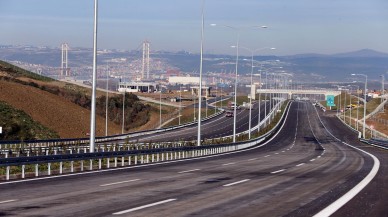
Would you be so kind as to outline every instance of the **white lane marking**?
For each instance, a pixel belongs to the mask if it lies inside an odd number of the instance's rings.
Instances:
[[[223,185],[225,187],[227,187],[239,184],[245,182],[249,181],[251,179],[246,179],[242,180],[235,182]]]
[[[224,166],[236,164],[236,163],[232,162],[232,163],[221,164]]]
[[[319,158],[321,158],[321,156],[316,157]]]
[[[273,174],[279,173],[285,171],[285,169],[280,169],[282,170],[278,170],[276,171],[270,173]]]
[[[114,215],[119,215],[124,214],[135,211],[150,207],[159,205],[170,202],[177,200],[178,199],[168,199],[166,200],[165,200],[149,204],[137,207],[131,209],[125,210],[118,212],[112,214]]]
[[[344,144],[368,155],[373,159],[374,163],[373,167],[369,173],[365,178],[349,191],[340,198],[335,201],[331,204],[313,216],[314,217],[324,217],[332,215],[332,214],[338,210],[357,195],[359,193],[372,181],[377,174],[379,170],[380,166],[380,161],[372,154],[361,149],[346,143]],[[326,127],[323,123],[319,115],[317,109],[316,111],[318,115],[318,116],[321,123],[329,134],[338,141],[342,141],[341,140],[334,136]],[[323,154],[326,151],[324,150]]]
[[[298,167],[304,165],[306,163],[301,163],[297,165],[295,166]]]
[[[280,153],[275,153],[275,155],[278,155]]]
[[[18,201],[14,199],[15,200],[12,200],[0,201],[0,204],[8,203]]]
[[[287,149],[288,152],[290,149]]]
[[[269,157],[271,155],[265,155],[267,156],[263,156],[265,157]]]
[[[286,151],[281,151],[284,152]]]
[[[246,160],[248,161],[253,161],[259,159],[257,158],[253,158],[251,159]]]
[[[179,174],[192,172],[202,170],[200,169],[191,169],[193,170],[189,170],[178,172]]]
[[[30,182],[42,180],[53,179],[65,177],[80,176],[91,174],[103,173],[113,171],[127,170],[131,170],[136,168],[149,167],[159,165],[171,164],[179,162],[194,161],[204,159],[230,155],[257,149],[266,145],[272,141],[281,131],[284,127],[286,121],[284,121],[280,128],[275,134],[275,135],[261,145],[256,145],[256,146],[241,150],[229,152],[222,153],[214,155],[203,156],[183,159],[175,160],[168,161],[158,162],[147,164],[138,165],[127,167],[129,166],[99,170],[90,171],[79,173],[72,173],[68,174],[56,175],[44,177],[40,177],[31,179],[19,180],[4,182],[0,182],[0,185],[5,185],[17,183]],[[289,118],[288,117],[289,111],[288,109],[286,115],[285,119]],[[264,157],[268,157],[271,155],[268,155]]]
[[[316,160],[314,159],[309,160],[312,162]]]
[[[111,183],[105,184],[100,185],[100,187],[102,187],[114,185],[126,183],[138,181],[141,179],[132,179],[134,180],[129,180],[118,182]]]

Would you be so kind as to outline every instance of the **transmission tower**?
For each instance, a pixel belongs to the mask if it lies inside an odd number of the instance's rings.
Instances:
[[[70,76],[70,71],[68,67],[68,50],[69,48],[67,43],[63,43],[61,46],[62,51],[61,68],[61,78]]]
[[[150,56],[149,58],[150,52],[150,43],[148,41],[144,41],[143,44],[143,48],[142,65],[142,76],[141,74],[142,79],[147,78],[145,79],[149,79],[150,63]],[[146,73],[146,77],[145,75]]]

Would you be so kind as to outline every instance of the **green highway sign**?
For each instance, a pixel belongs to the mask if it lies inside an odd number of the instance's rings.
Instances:
[[[327,106],[336,106],[334,103],[334,95],[328,95],[327,94],[326,99]]]

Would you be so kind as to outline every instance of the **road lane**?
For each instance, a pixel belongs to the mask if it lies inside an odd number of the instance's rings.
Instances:
[[[50,215],[57,213],[63,216],[108,216],[115,213],[171,199],[177,200],[158,206],[152,206],[131,212],[131,216],[186,216],[190,215],[209,216],[277,216],[290,214],[299,209],[311,216],[335,199],[331,196],[333,190],[341,184],[349,184],[348,180],[358,175],[364,168],[364,163],[368,160],[365,156],[329,137],[327,133],[322,132],[317,119],[312,109],[302,103],[293,103],[288,119],[279,135],[263,147],[233,154],[211,157],[199,160],[181,161],[176,163],[134,168],[77,176],[6,185],[0,185],[3,198],[18,198],[17,202],[0,205],[1,215]],[[140,180],[102,187],[99,185],[137,179]],[[317,149],[317,140],[321,141],[325,151]],[[224,186],[232,183],[239,183],[229,187]],[[284,170],[275,174],[270,172]],[[311,115],[308,120],[306,112]],[[303,208],[309,204],[309,209]],[[179,173],[183,171],[191,172]]]

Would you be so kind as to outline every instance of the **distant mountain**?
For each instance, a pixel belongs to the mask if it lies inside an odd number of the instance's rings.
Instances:
[[[329,56],[333,57],[352,58],[388,58],[388,54],[370,49],[361,49],[363,50],[353,51],[355,52],[340,53],[332,55]]]

